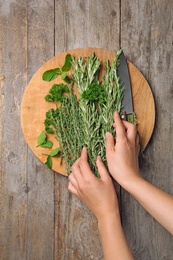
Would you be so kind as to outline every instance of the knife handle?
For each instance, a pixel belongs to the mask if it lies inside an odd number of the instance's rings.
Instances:
[[[121,120],[123,120],[127,121],[127,116],[126,111],[122,110],[124,111],[121,111],[120,116]]]

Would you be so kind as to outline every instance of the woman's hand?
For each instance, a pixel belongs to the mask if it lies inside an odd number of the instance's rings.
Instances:
[[[106,154],[108,165],[109,170],[114,179],[121,185],[123,186],[131,180],[135,178],[137,176],[139,176],[138,161],[138,156],[140,148],[139,143],[139,137],[137,134],[136,126],[126,121],[122,121],[119,116],[118,112],[114,112],[114,122],[113,126],[115,127],[116,131],[116,137],[115,141],[111,133],[106,133]]]
[[[72,171],[69,177],[69,183],[68,190],[82,200],[93,213],[99,221],[105,218],[109,219],[109,217],[119,214],[118,202],[115,190],[110,176],[107,170],[100,157],[97,158],[96,163],[101,178],[97,178],[92,172],[88,163],[87,149],[84,147],[82,151],[81,156],[74,164],[72,167]]]

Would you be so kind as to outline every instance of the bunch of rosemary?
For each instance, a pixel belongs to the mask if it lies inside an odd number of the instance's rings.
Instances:
[[[119,57],[123,49],[120,49],[115,55],[113,62],[106,61],[104,68],[104,75],[102,79],[99,78],[100,69],[103,64],[96,56],[93,51],[89,58],[79,57],[76,58],[68,54],[62,67],[47,71],[43,75],[43,79],[49,81],[56,78],[59,75],[66,75],[64,77],[66,84],[54,84],[45,98],[46,101],[55,103],[55,108],[50,109],[46,114],[45,125],[45,131],[48,133],[54,133],[60,144],[61,156],[65,161],[68,175],[70,172],[71,167],[76,160],[80,155],[83,146],[87,147],[88,153],[88,158],[91,169],[95,175],[99,177],[95,162],[99,154],[106,165],[105,140],[105,133],[108,131],[115,135],[114,129],[112,126],[114,110],[120,111],[122,107],[123,89],[120,83],[120,80],[117,74],[117,68],[119,64]],[[74,85],[76,85],[79,95],[78,100],[73,91]],[[71,74],[67,76],[67,71],[71,69]]]

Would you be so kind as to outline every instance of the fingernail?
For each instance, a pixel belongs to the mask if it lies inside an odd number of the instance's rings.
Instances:
[[[106,132],[106,138],[110,136],[110,132]]]
[[[97,156],[97,160],[101,160],[101,156]]]

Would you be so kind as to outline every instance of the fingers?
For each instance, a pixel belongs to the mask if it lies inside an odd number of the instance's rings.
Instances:
[[[78,197],[78,192],[76,188],[75,188],[71,182],[69,182],[68,189],[70,192]]]
[[[90,179],[94,177],[95,177],[92,172],[88,163],[88,160],[87,149],[84,147],[81,153],[81,157],[74,163],[71,169],[72,171],[68,178],[69,180],[68,190],[78,197],[80,197],[80,188],[83,184],[85,180],[85,179],[90,178]]]
[[[90,177],[94,176],[90,168],[88,161],[88,156],[86,147],[85,146],[82,150],[80,159],[79,164],[80,169],[83,176],[92,176]]]
[[[123,124],[121,119],[120,118],[119,113],[116,111],[115,110],[114,117],[114,121],[113,125],[116,129],[116,134],[118,139],[119,137],[121,138],[125,136],[125,128]]]
[[[121,120],[118,112],[116,111],[114,114],[114,123],[113,125],[116,129],[116,137],[117,141],[119,139],[123,139],[121,138],[127,137],[130,141],[135,142],[137,133],[137,129],[135,125],[124,120],[123,121]]]
[[[106,153],[108,153],[110,151],[114,151],[115,145],[115,143],[114,138],[110,132],[107,132],[106,135]]]
[[[74,187],[77,189],[78,185],[77,179],[75,177],[73,171],[69,176],[69,178],[68,176],[69,181],[73,186]],[[79,174],[80,174],[80,173],[79,172]]]
[[[80,159],[80,158],[73,164],[72,169],[72,171],[68,178],[69,180],[68,190],[73,194],[77,196],[78,198],[79,196],[79,192],[78,194],[79,186],[80,182],[81,184],[82,179],[82,175],[79,167]]]
[[[126,130],[126,134],[128,139],[134,142],[135,142],[137,133],[136,125],[133,124],[128,122],[129,121],[124,121],[122,122],[124,126],[124,127]]]
[[[71,169],[72,171],[72,172],[69,177],[69,180],[73,182],[72,183],[77,189],[78,183],[80,183],[82,180],[82,175],[80,167],[80,162],[81,156],[73,165]]]
[[[101,178],[100,179],[95,176],[92,172],[89,165],[87,159],[88,161],[87,149],[85,148],[83,148],[81,155],[81,157],[74,163],[72,167],[72,171],[68,178],[69,178],[69,181],[68,190],[78,197],[80,198],[82,193],[81,193],[83,189],[84,185],[89,185],[92,183],[96,182],[105,181],[109,179],[110,177],[108,172],[104,164],[101,159],[102,158],[98,156],[96,161],[96,165]]]
[[[87,149],[86,147],[83,147],[81,154],[81,159],[82,159],[87,162],[88,158]]]
[[[100,156],[98,156],[96,162],[96,166],[97,164],[98,171],[102,180],[105,180],[110,177],[108,172],[103,162],[104,161],[102,161]]]

